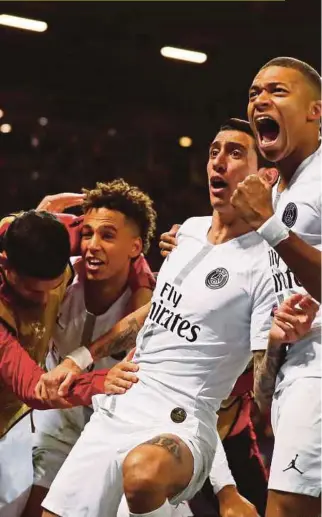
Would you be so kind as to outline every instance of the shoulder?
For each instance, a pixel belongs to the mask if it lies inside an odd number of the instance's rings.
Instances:
[[[207,217],[193,217],[186,220],[180,227],[177,237],[184,236],[198,236],[211,225],[211,216]]]
[[[249,247],[245,250],[244,257],[244,265],[248,273],[250,293],[252,297],[264,294],[264,292],[274,292],[274,286],[270,263],[271,257],[272,249],[264,239],[254,231],[254,234],[249,242]]]

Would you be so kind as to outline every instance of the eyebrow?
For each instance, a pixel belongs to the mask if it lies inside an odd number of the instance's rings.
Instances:
[[[274,87],[278,85],[289,86],[283,81],[273,81],[265,83],[264,84],[265,87],[269,86],[270,87]],[[261,83],[253,83],[249,89],[249,91],[253,90],[257,90],[263,87]]]
[[[103,224],[98,227],[98,230],[114,230],[116,233],[117,231],[117,227],[111,224]],[[84,224],[82,230],[93,230],[93,228],[91,225],[87,224]]]
[[[236,148],[242,151],[247,151],[247,149],[244,145],[237,142],[231,141],[224,143],[224,147],[227,147],[229,151],[231,149],[236,149]],[[210,145],[209,151],[210,151],[214,148],[216,148],[217,149],[222,147],[222,145],[220,142],[216,141]]]

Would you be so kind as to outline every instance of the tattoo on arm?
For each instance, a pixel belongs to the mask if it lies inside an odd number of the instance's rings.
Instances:
[[[268,346],[266,352],[255,352],[254,357],[254,393],[255,399],[261,409],[263,410],[269,407],[274,393],[277,374],[285,358],[285,348]]]
[[[113,354],[113,355],[132,348],[136,346],[136,338],[141,326],[135,318],[128,319],[127,327],[113,336],[113,329],[104,336],[93,343],[89,347],[92,357],[96,360]]]
[[[159,446],[167,450],[171,454],[172,454],[175,459],[181,461],[181,453],[180,446],[179,442],[172,438],[164,436],[158,436],[144,443]]]

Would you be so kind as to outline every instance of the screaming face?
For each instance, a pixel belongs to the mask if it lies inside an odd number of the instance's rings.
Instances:
[[[261,70],[255,78],[249,92],[248,117],[256,138],[257,144],[263,156],[270,161],[279,162],[302,147],[304,138],[306,138],[308,126],[313,121],[310,117],[312,110],[312,105],[316,102],[312,88],[299,70],[278,66],[271,66]]]

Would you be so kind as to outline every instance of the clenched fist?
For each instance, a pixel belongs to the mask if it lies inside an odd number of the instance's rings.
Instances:
[[[254,174],[247,177],[243,182],[239,183],[231,198],[231,203],[236,209],[241,218],[245,220],[255,231],[266,222],[274,213],[272,203],[272,189],[268,182],[258,175]]]

